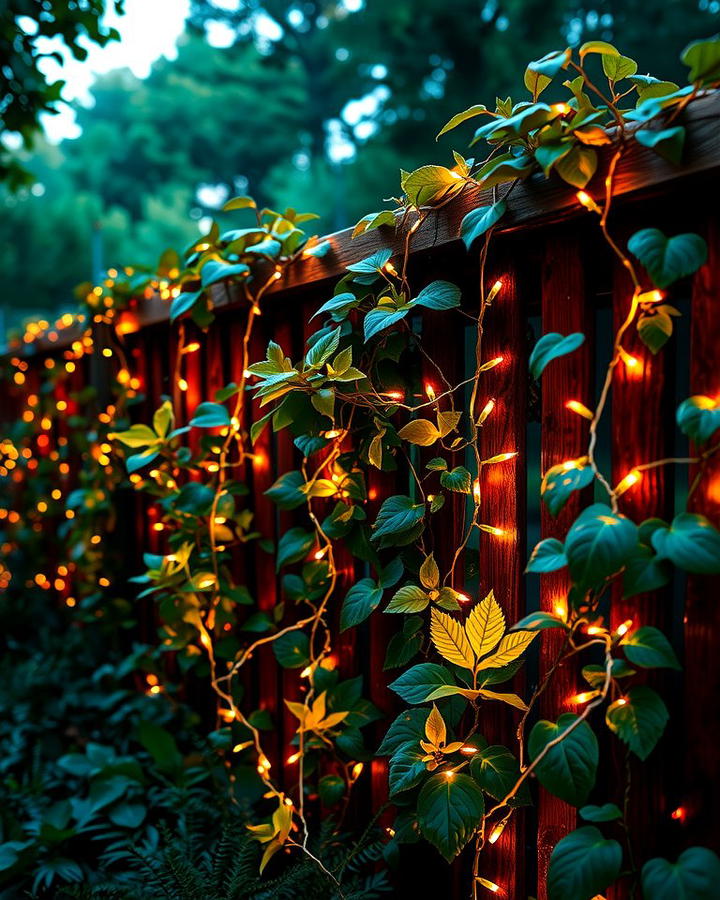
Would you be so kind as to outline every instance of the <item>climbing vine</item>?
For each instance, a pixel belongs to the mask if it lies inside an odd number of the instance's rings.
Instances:
[[[681,667],[668,638],[651,625],[609,627],[611,593],[629,597],[667,585],[674,567],[689,573],[720,573],[720,531],[702,515],[681,511],[669,523],[657,518],[635,523],[619,511],[617,499],[658,466],[697,466],[694,491],[708,461],[720,451],[718,403],[712,397],[690,396],[677,409],[677,424],[696,449],[692,456],[641,462],[614,484],[597,459],[598,428],[607,410],[615,369],[638,365],[625,346],[632,329],[654,355],[671,339],[677,310],[665,297],[668,286],[701,268],[708,252],[701,236],[642,228],[625,243],[613,233],[611,218],[619,163],[637,143],[680,165],[685,135],[681,111],[720,82],[720,41],[690,44],[681,57],[690,69],[688,87],[637,74],[637,64],[603,41],[549,54],[526,68],[527,99],[469,108],[448,121],[438,138],[474,119],[482,121],[471,142],[491,148],[481,160],[454,153],[454,167],[427,165],[403,175],[396,208],[367,215],[353,230],[395,229],[402,250],[383,249],[351,266],[311,320],[320,324],[298,359],[273,340],[263,360],[252,359],[253,334],[273,286],[309,256],[324,257],[329,242],[304,235],[305,214],[260,209],[246,196],[229,201],[225,209],[253,213],[255,224],[221,233],[216,225],[182,259],[165,256],[157,273],[125,273],[88,292],[88,318],[109,326],[143,289],[167,296],[176,339],[174,388],[186,391],[185,362],[200,344],[187,338],[188,322],[211,329],[217,285],[225,284],[245,313],[238,379],[199,404],[185,423],[170,398],[162,401],[149,424],[123,421],[140,384],[121,355],[116,370],[117,400],[104,410],[84,452],[98,463],[80,475],[80,488],[56,498],[68,508],[67,540],[92,594],[99,580],[96,516],[110,515],[121,451],[133,490],[151,501],[163,550],[146,553],[141,595],[156,598],[163,649],[210,678],[217,701],[220,744],[229,759],[252,763],[265,791],[262,817],[247,827],[263,849],[261,871],[281,848],[305,853],[342,891],[343,867],[330,870],[312,850],[306,801],[316,793],[340,818],[372,752],[362,731],[382,715],[362,694],[361,684],[338,676],[332,610],[340,603],[340,630],[355,628],[372,616],[393,615],[402,624],[387,648],[386,668],[404,669],[389,686],[408,707],[391,723],[376,754],[389,760],[389,796],[395,812],[384,854],[391,861],[401,843],[428,840],[449,862],[470,844],[473,899],[487,891],[507,895],[483,870],[484,849],[498,840],[520,807],[531,803],[532,780],[577,809],[585,823],[558,842],[550,862],[547,891],[554,900],[589,900],[623,877],[646,898],[711,897],[720,862],[709,849],[690,847],[674,862],[636,859],[624,807],[611,802],[587,805],[601,761],[594,710],[603,710],[605,727],[641,761],[652,752],[667,725],[668,711],[660,695],[637,677],[644,669]],[[464,555],[479,542],[505,542],[510,524],[496,522],[486,496],[488,479],[518,455],[515,446],[484,458],[481,437],[502,413],[487,387],[486,372],[513,362],[486,354],[485,343],[505,287],[485,274],[493,233],[509,212],[515,187],[538,175],[564,182],[597,223],[597,233],[627,274],[627,305],[593,409],[568,397],[568,409],[587,420],[586,451],[544,472],[541,500],[555,517],[575,492],[593,487],[596,501],[584,508],[561,539],[540,540],[526,565],[531,576],[567,569],[570,589],[554,608],[508,622],[502,605],[503,584],[478,597],[464,585]],[[493,202],[470,210],[459,231],[469,253],[479,253],[479,298],[467,297],[452,279],[415,283],[408,264],[415,238],[439,208],[461,197],[492,189]],[[300,669],[302,688],[284,701],[297,726],[284,768],[295,767],[293,778],[276,776],[264,743],[270,722],[247,698],[247,666],[269,644],[280,666]],[[303,515],[270,549],[248,499],[256,474],[269,464],[259,446],[265,429],[291,434],[299,461],[264,493],[279,511]],[[474,329],[473,371],[453,384],[423,344],[424,311],[462,317]],[[270,608],[253,596],[234,565],[236,550],[252,545],[273,551],[284,599]],[[560,666],[578,656],[589,689],[575,698],[579,711],[537,721],[536,707]],[[512,685],[529,648],[547,628],[563,633],[559,653],[530,697]],[[28,396],[22,436],[3,443],[5,479],[38,459],[43,411]],[[528,361],[532,379],[581,346],[585,335],[548,333],[539,338]],[[435,559],[443,505],[460,497],[463,509],[459,543],[445,568]],[[484,735],[488,720],[506,716],[517,738],[512,746],[489,744]],[[392,473],[398,492],[383,497],[373,518],[367,514],[379,472]],[[625,843],[603,834],[603,822],[620,824]],[[566,100],[544,103],[543,93],[567,89]],[[33,522],[58,511],[36,503]],[[608,161],[598,187],[599,150]],[[28,364],[16,359],[16,378]]]

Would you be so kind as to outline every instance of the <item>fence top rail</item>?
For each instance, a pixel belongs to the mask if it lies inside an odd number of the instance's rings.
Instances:
[[[684,158],[681,169],[665,160],[652,150],[632,140],[615,171],[615,197],[657,193],[680,179],[720,171],[720,91],[693,100],[683,112],[680,121],[686,128]],[[384,248],[391,248],[394,254],[401,252],[404,237],[387,225],[352,239],[352,227],[322,237],[331,246],[323,257],[306,257],[287,270],[285,278],[270,290],[277,294],[321,283],[344,274],[346,267]],[[508,210],[496,232],[504,233],[527,229],[551,222],[588,214],[578,202],[575,190],[557,178],[546,178],[540,174],[516,185],[508,199]],[[494,202],[493,190],[463,191],[458,198],[431,212],[423,226],[412,236],[411,254],[416,255],[459,242],[460,222],[470,210]],[[140,329],[169,319],[169,302],[156,295],[139,301],[133,311],[136,327]],[[81,335],[81,329],[70,327],[61,331],[53,342],[43,335],[12,354],[26,356],[65,349]],[[235,293],[221,284],[212,288],[215,309],[231,307],[238,302]],[[610,151],[601,152],[596,184],[602,184],[610,157]]]

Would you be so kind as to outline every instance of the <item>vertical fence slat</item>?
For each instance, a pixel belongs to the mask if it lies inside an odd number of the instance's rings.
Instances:
[[[549,236],[544,249],[541,298],[542,334],[583,332],[587,340],[577,351],[552,363],[542,375],[541,420],[541,470],[543,474],[554,465],[582,456],[587,448],[587,422],[565,407],[566,400],[575,399],[591,407],[592,318],[586,297],[581,242],[576,232],[563,231]],[[539,787],[538,805],[538,900],[547,900],[546,877],[550,856],[556,843],[577,825],[575,808]],[[577,690],[578,675],[575,666],[566,663],[556,670],[539,700],[540,717],[556,720],[559,713],[568,711],[570,698]],[[584,497],[575,492],[557,517],[551,516],[544,503],[541,509],[541,537],[563,539],[584,503]],[[542,575],[540,585],[540,607],[552,613],[558,604],[565,609],[569,582],[566,569]],[[564,643],[564,634],[558,630],[548,630],[540,633],[539,666],[539,684],[553,666]]]
[[[717,847],[720,842],[720,780],[718,776],[717,749],[720,744],[720,718],[717,714],[717,704],[720,693],[720,670],[717,641],[720,633],[720,576],[688,576],[684,621],[685,625],[685,692],[684,699],[685,771],[686,795],[682,803],[686,810],[687,842]],[[707,237],[709,260],[694,278],[692,301],[690,394],[704,394],[714,398],[720,397],[720,370],[718,366],[718,348],[720,344],[720,319],[716,313],[720,292],[720,229],[715,217],[709,223]],[[699,484],[688,503],[690,511],[705,515],[717,526],[720,522],[720,458],[716,454],[706,466]],[[698,471],[691,470],[690,477],[694,478]]]
[[[672,362],[667,352],[655,355],[641,342],[634,323],[623,336],[622,347],[627,354],[613,370],[611,415],[612,447],[612,482],[615,486],[638,465],[672,455],[670,442],[672,415],[669,404],[667,377]],[[610,741],[616,784],[613,796],[608,798],[622,806],[626,782],[629,777],[628,822],[632,836],[634,852],[641,861],[658,851],[657,843],[667,812],[667,802],[663,786],[667,784],[670,733],[666,732],[658,748],[643,763],[636,759],[625,746],[615,739]],[[622,585],[616,583],[612,595],[610,625],[613,630],[630,620],[632,630],[644,625],[652,625],[666,632],[671,619],[672,592],[668,589],[623,598]],[[641,479],[619,497],[619,510],[637,523],[654,516],[670,517],[668,482],[673,472],[663,465],[643,472]],[[628,314],[633,286],[623,265],[616,264],[613,279],[613,333],[617,332]],[[673,677],[661,672],[652,672],[642,677],[666,697]],[[621,883],[608,892],[610,898],[623,898],[628,886]],[[625,225],[621,233],[627,236],[634,230]]]
[[[519,455],[510,461],[488,467],[481,477],[483,486],[482,511],[491,520],[485,523],[504,530],[505,534],[499,537],[485,532],[480,533],[479,565],[480,597],[493,589],[510,625],[525,614],[523,571],[526,563],[525,435],[527,394],[526,315],[515,272],[504,258],[488,279],[490,286],[498,277],[504,285],[485,317],[484,360],[502,356],[504,362],[491,369],[483,378],[483,387],[497,404],[481,433],[481,451],[483,459],[502,452],[517,451]],[[496,843],[484,848],[480,874],[498,884],[509,897],[522,897],[524,892],[524,865],[517,865],[525,856],[523,813],[516,812]],[[486,704],[481,729],[490,743],[501,743],[513,749],[518,716],[505,707],[495,718]],[[516,674],[513,689],[518,690],[521,676]]]

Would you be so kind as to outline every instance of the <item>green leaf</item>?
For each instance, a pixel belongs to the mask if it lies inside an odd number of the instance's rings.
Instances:
[[[487,189],[503,183],[523,178],[531,172],[534,166],[532,158],[528,156],[522,156],[518,157],[508,153],[489,160],[478,172],[476,176],[478,183],[482,188]],[[501,120],[506,124],[509,120]]]
[[[365,341],[369,341],[373,337],[382,331],[405,318],[411,307],[407,304],[398,309],[384,306],[379,306],[369,311],[366,315],[364,321],[364,335]]]
[[[300,489],[305,485],[305,480],[301,472],[297,471],[284,472],[265,493],[281,510],[291,510],[307,502],[306,494]]]
[[[628,78],[636,86],[638,97],[638,105],[645,100],[661,97],[671,94],[678,90],[678,86],[675,82],[663,81],[648,75],[635,75]]]
[[[358,306],[360,301],[352,292],[342,292],[337,294],[327,301],[311,316],[311,320],[322,313],[330,313],[332,318],[337,321],[341,321],[345,319],[351,310]]]
[[[283,534],[278,544],[276,559],[276,571],[282,567],[299,561],[305,558],[315,544],[315,534],[301,527],[293,527]]]
[[[212,402],[203,402],[198,405],[195,410],[192,418],[189,423],[191,426],[204,428],[227,427],[231,425],[231,419],[227,408],[223,405]]]
[[[415,585],[406,585],[398,590],[395,594],[385,610],[386,613],[415,613],[423,611],[430,604],[430,599],[426,593],[419,587]]]
[[[582,676],[592,688],[599,689],[603,686],[606,676],[606,669],[604,665],[591,664],[583,667],[581,671]],[[632,669],[623,659],[613,659],[611,667],[611,674],[613,678],[617,679],[635,674],[636,670]]]
[[[541,487],[541,493],[543,501],[552,515],[557,516],[573,492],[587,487],[592,483],[595,476],[592,467],[588,465],[586,457],[573,461],[571,466],[564,463],[554,466],[545,473]]]
[[[344,599],[341,611],[340,624],[340,630],[344,631],[363,622],[378,606],[382,598],[382,590],[372,578],[363,578],[350,588]]]
[[[579,811],[580,816],[587,821],[596,822],[602,822],[613,821],[623,817],[623,813],[615,803],[606,803],[602,806],[590,805],[582,807]]]
[[[138,740],[152,756],[159,769],[164,772],[177,770],[182,765],[182,758],[175,739],[171,733],[157,724],[147,721],[141,721],[138,725]]]
[[[720,427],[720,408],[713,399],[703,395],[695,395],[686,399],[679,405],[676,416],[676,420],[680,430],[696,443],[706,443]]]
[[[507,209],[507,204],[503,199],[490,206],[474,209],[465,215],[461,223],[460,235],[468,250],[476,239],[484,234],[501,219]]]
[[[651,540],[659,558],[667,558],[675,565],[689,572],[701,574],[714,574],[720,572],[720,533],[707,518],[701,515],[689,513],[682,513],[674,518],[670,528],[658,528],[653,534]]]
[[[679,670],[682,668],[668,640],[662,632],[653,626],[642,626],[636,630],[625,635],[621,641],[627,659],[635,665],[645,668],[665,667]]]
[[[215,494],[212,488],[197,482],[187,482],[180,490],[173,504],[176,510],[197,516],[207,515],[211,510]]]
[[[647,758],[661,737],[669,718],[666,706],[657,693],[647,686],[641,685],[630,689],[625,696],[611,704],[606,711],[606,724],[642,761]]]
[[[471,757],[470,770],[473,777],[482,789],[497,801],[503,800],[515,785],[520,775],[519,762],[509,749],[501,745],[492,745],[482,749]],[[525,792],[524,796],[520,793],[516,799],[517,803],[511,802],[511,805],[517,805],[521,802],[527,802],[528,796],[526,790],[522,788]]]
[[[438,280],[432,282],[422,289],[417,296],[412,302],[412,304],[422,306],[436,310],[445,310],[460,306],[461,293],[460,288],[456,285],[447,281]]]
[[[565,550],[573,583],[583,589],[594,587],[608,577],[621,569],[626,559],[637,546],[637,526],[624,516],[613,512],[606,504],[594,504],[583,511],[570,528],[565,543]]]
[[[698,82],[702,84],[720,79],[720,38],[716,36],[709,39],[694,41],[687,46],[681,55],[682,62],[690,68],[688,79],[691,83]]]
[[[642,316],[638,321],[637,325],[638,335],[644,344],[655,354],[662,348],[672,335],[673,329],[673,325],[671,317],[663,311],[654,311],[654,314]]]
[[[417,742],[425,737],[425,725],[428,715],[427,708],[406,710],[399,714],[389,727],[377,752],[377,756],[388,756],[394,753],[401,744],[408,742]]]
[[[585,826],[574,831],[558,842],[551,856],[548,874],[548,900],[590,900],[602,892],[618,878],[622,861],[622,848],[617,841],[604,839],[600,831],[593,826]]]
[[[644,897],[654,900],[713,900],[717,897],[718,887],[720,883],[720,860],[714,852],[704,847],[690,847],[681,853],[675,864],[661,858],[654,858],[645,863],[642,870],[642,885]]]
[[[585,338],[584,334],[578,332],[565,336],[561,334],[551,332],[541,337],[533,349],[529,362],[529,367],[533,378],[538,379],[550,361],[574,351],[583,344]]]
[[[203,290],[189,293],[181,293],[172,300],[169,317],[171,322],[176,320],[180,316],[194,307],[198,300],[203,295]]]
[[[596,151],[590,147],[575,145],[567,154],[558,159],[554,166],[555,170],[565,182],[579,189],[584,188],[592,178],[597,168],[598,159]]]
[[[418,800],[418,818],[422,835],[434,845],[449,863],[468,842],[474,833],[484,813],[484,800],[482,792],[473,779],[462,773],[456,773],[450,778],[441,772],[430,777],[422,788]]]
[[[421,749],[418,742],[414,740],[400,745],[391,757],[389,764],[389,792],[391,797],[415,786],[422,780],[427,771],[423,758],[425,754]]]
[[[669,582],[668,564],[659,559],[650,548],[640,543],[626,560],[625,571],[623,575],[623,596],[628,597],[647,592],[657,590]]]
[[[658,131],[650,130],[639,130],[634,132],[635,139],[642,145],[656,151],[660,156],[668,161],[677,165],[681,162],[685,138],[685,130],[682,125]]]
[[[583,43],[579,49],[579,56],[582,63],[586,55],[590,53],[620,57],[619,51],[612,45],[604,41],[598,40],[594,40]]]
[[[541,611],[536,611],[526,616],[512,626],[512,630],[525,630],[536,631],[559,627],[563,628],[567,628],[566,623],[557,616],[547,612]]]
[[[224,212],[249,208],[256,208],[256,203],[251,197],[245,196],[238,196],[226,202],[223,208]]]
[[[246,275],[250,272],[250,268],[244,263],[229,263],[222,260],[217,260],[209,259],[204,264],[201,271],[201,282],[204,289],[223,280],[233,276]]]
[[[437,200],[449,193],[453,193],[459,190],[464,183],[460,175],[444,167],[436,165],[426,165],[415,170],[406,177],[403,184],[403,189],[411,206],[422,206],[433,200]]]
[[[703,265],[707,257],[707,246],[703,238],[693,233],[685,233],[668,238],[662,231],[656,228],[647,228],[634,233],[628,241],[628,249],[645,267],[654,283],[658,288],[665,288],[680,278],[693,273]]]
[[[308,351],[305,357],[305,363],[308,368],[318,368],[328,361],[338,348],[341,330],[340,325],[337,328],[324,335],[314,342]]]
[[[390,497],[384,501],[378,513],[373,534],[371,539],[376,540],[381,537],[405,532],[417,525],[424,518],[425,510],[425,504],[415,504],[410,497],[399,495]]]
[[[436,137],[436,141],[443,135],[464,122],[472,118],[482,114],[490,114],[486,106],[480,104],[472,106],[465,110],[454,115],[443,127]]]
[[[454,492],[458,492],[470,494],[472,489],[472,477],[469,471],[463,466],[459,466],[448,472],[442,472],[440,476],[440,482],[442,486]]]
[[[436,689],[441,686],[454,684],[453,676],[447,668],[433,663],[421,663],[414,666],[401,675],[398,679],[389,684],[390,688],[406,702],[412,704],[422,703]]]
[[[309,639],[307,633],[297,629],[281,635],[273,640],[272,645],[275,656],[279,664],[284,668],[300,668],[306,666],[309,661]]]
[[[346,266],[348,271],[359,274],[377,274],[385,266],[392,256],[392,250],[389,248],[384,248],[356,263]]]
[[[616,82],[629,77],[635,75],[638,67],[636,62],[630,58],[621,55],[607,54],[603,54],[602,59],[602,65],[604,73],[610,81]]]
[[[108,436],[113,440],[117,440],[129,447],[133,448],[137,448],[149,446],[159,443],[159,436],[149,426],[141,424],[136,424],[126,431],[112,433]]]
[[[133,803],[125,802],[114,806],[107,813],[109,819],[117,826],[132,829],[138,828],[145,818],[147,813],[147,809],[142,803]]]
[[[527,572],[544,573],[555,571],[567,565],[567,560],[562,542],[554,538],[548,538],[539,542],[534,548],[526,569]]]
[[[574,806],[582,806],[594,785],[599,757],[598,743],[593,730],[582,720],[563,740],[551,747],[534,769],[540,782],[547,790]],[[560,716],[556,724],[546,720],[537,721],[530,734],[528,748],[531,760],[535,760],[551,741],[555,739],[579,718],[570,712]]]
[[[329,774],[321,777],[318,783],[318,791],[322,803],[326,806],[332,807],[336,804],[344,797],[346,790],[346,782],[338,775]]]

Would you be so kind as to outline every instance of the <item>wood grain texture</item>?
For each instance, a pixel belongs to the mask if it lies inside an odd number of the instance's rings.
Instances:
[[[678,837],[682,844],[699,844],[720,850],[720,782],[718,778],[718,747],[720,743],[720,718],[717,714],[717,705],[720,694],[720,662],[718,658],[718,636],[720,632],[720,576],[688,576],[684,618],[685,648],[685,796],[681,798],[685,813],[686,833]],[[715,213],[707,225],[708,262],[694,278],[692,300],[690,393],[720,397],[720,369],[718,365],[718,349],[720,345],[720,320],[717,309],[720,292],[720,227]],[[720,526],[720,459],[717,454],[706,466],[699,485],[689,503],[689,510],[707,516],[716,527]],[[692,480],[698,472],[693,468],[689,474]]]
[[[587,421],[565,408],[566,400],[575,399],[592,408],[591,370],[594,324],[587,296],[580,235],[566,228],[553,230],[544,243],[541,298],[542,334],[583,332],[586,336],[585,343],[576,351],[551,363],[542,375],[541,412],[541,473],[559,463],[584,455],[587,449],[588,437]],[[540,788],[537,818],[538,900],[547,899],[546,877],[550,856],[555,844],[576,826],[576,810],[568,804]],[[565,663],[556,669],[539,701],[539,716],[555,721],[561,712],[577,711],[568,701],[579,690],[577,665]],[[551,516],[544,503],[541,509],[541,537],[563,539],[588,497],[576,492],[556,517]],[[559,602],[565,608],[569,582],[567,571],[563,569],[540,577],[540,607],[553,613]],[[540,632],[539,679],[540,684],[555,664],[565,642],[564,634],[558,629]]]
[[[491,285],[499,278],[504,285],[484,319],[483,360],[489,360],[502,355],[504,361],[482,376],[482,392],[495,399],[495,407],[481,432],[481,455],[483,459],[505,452],[518,451],[518,457],[487,468],[482,476],[481,521],[503,530],[503,536],[480,532],[479,567],[480,597],[484,597],[492,588],[510,626],[525,614],[525,587],[523,573],[527,558],[526,541],[525,447],[527,390],[527,339],[525,305],[519,284],[517,270],[510,264],[510,253],[490,262],[487,283]],[[523,897],[525,888],[525,870],[516,863],[525,853],[523,811],[517,811],[496,843],[485,848],[481,860],[481,875],[500,885],[509,897]],[[491,743],[515,748],[515,730],[520,714],[505,708],[497,714],[489,703],[483,706],[480,730]],[[519,672],[507,688],[523,695],[524,676]],[[521,252],[516,248],[512,258],[521,258]]]

